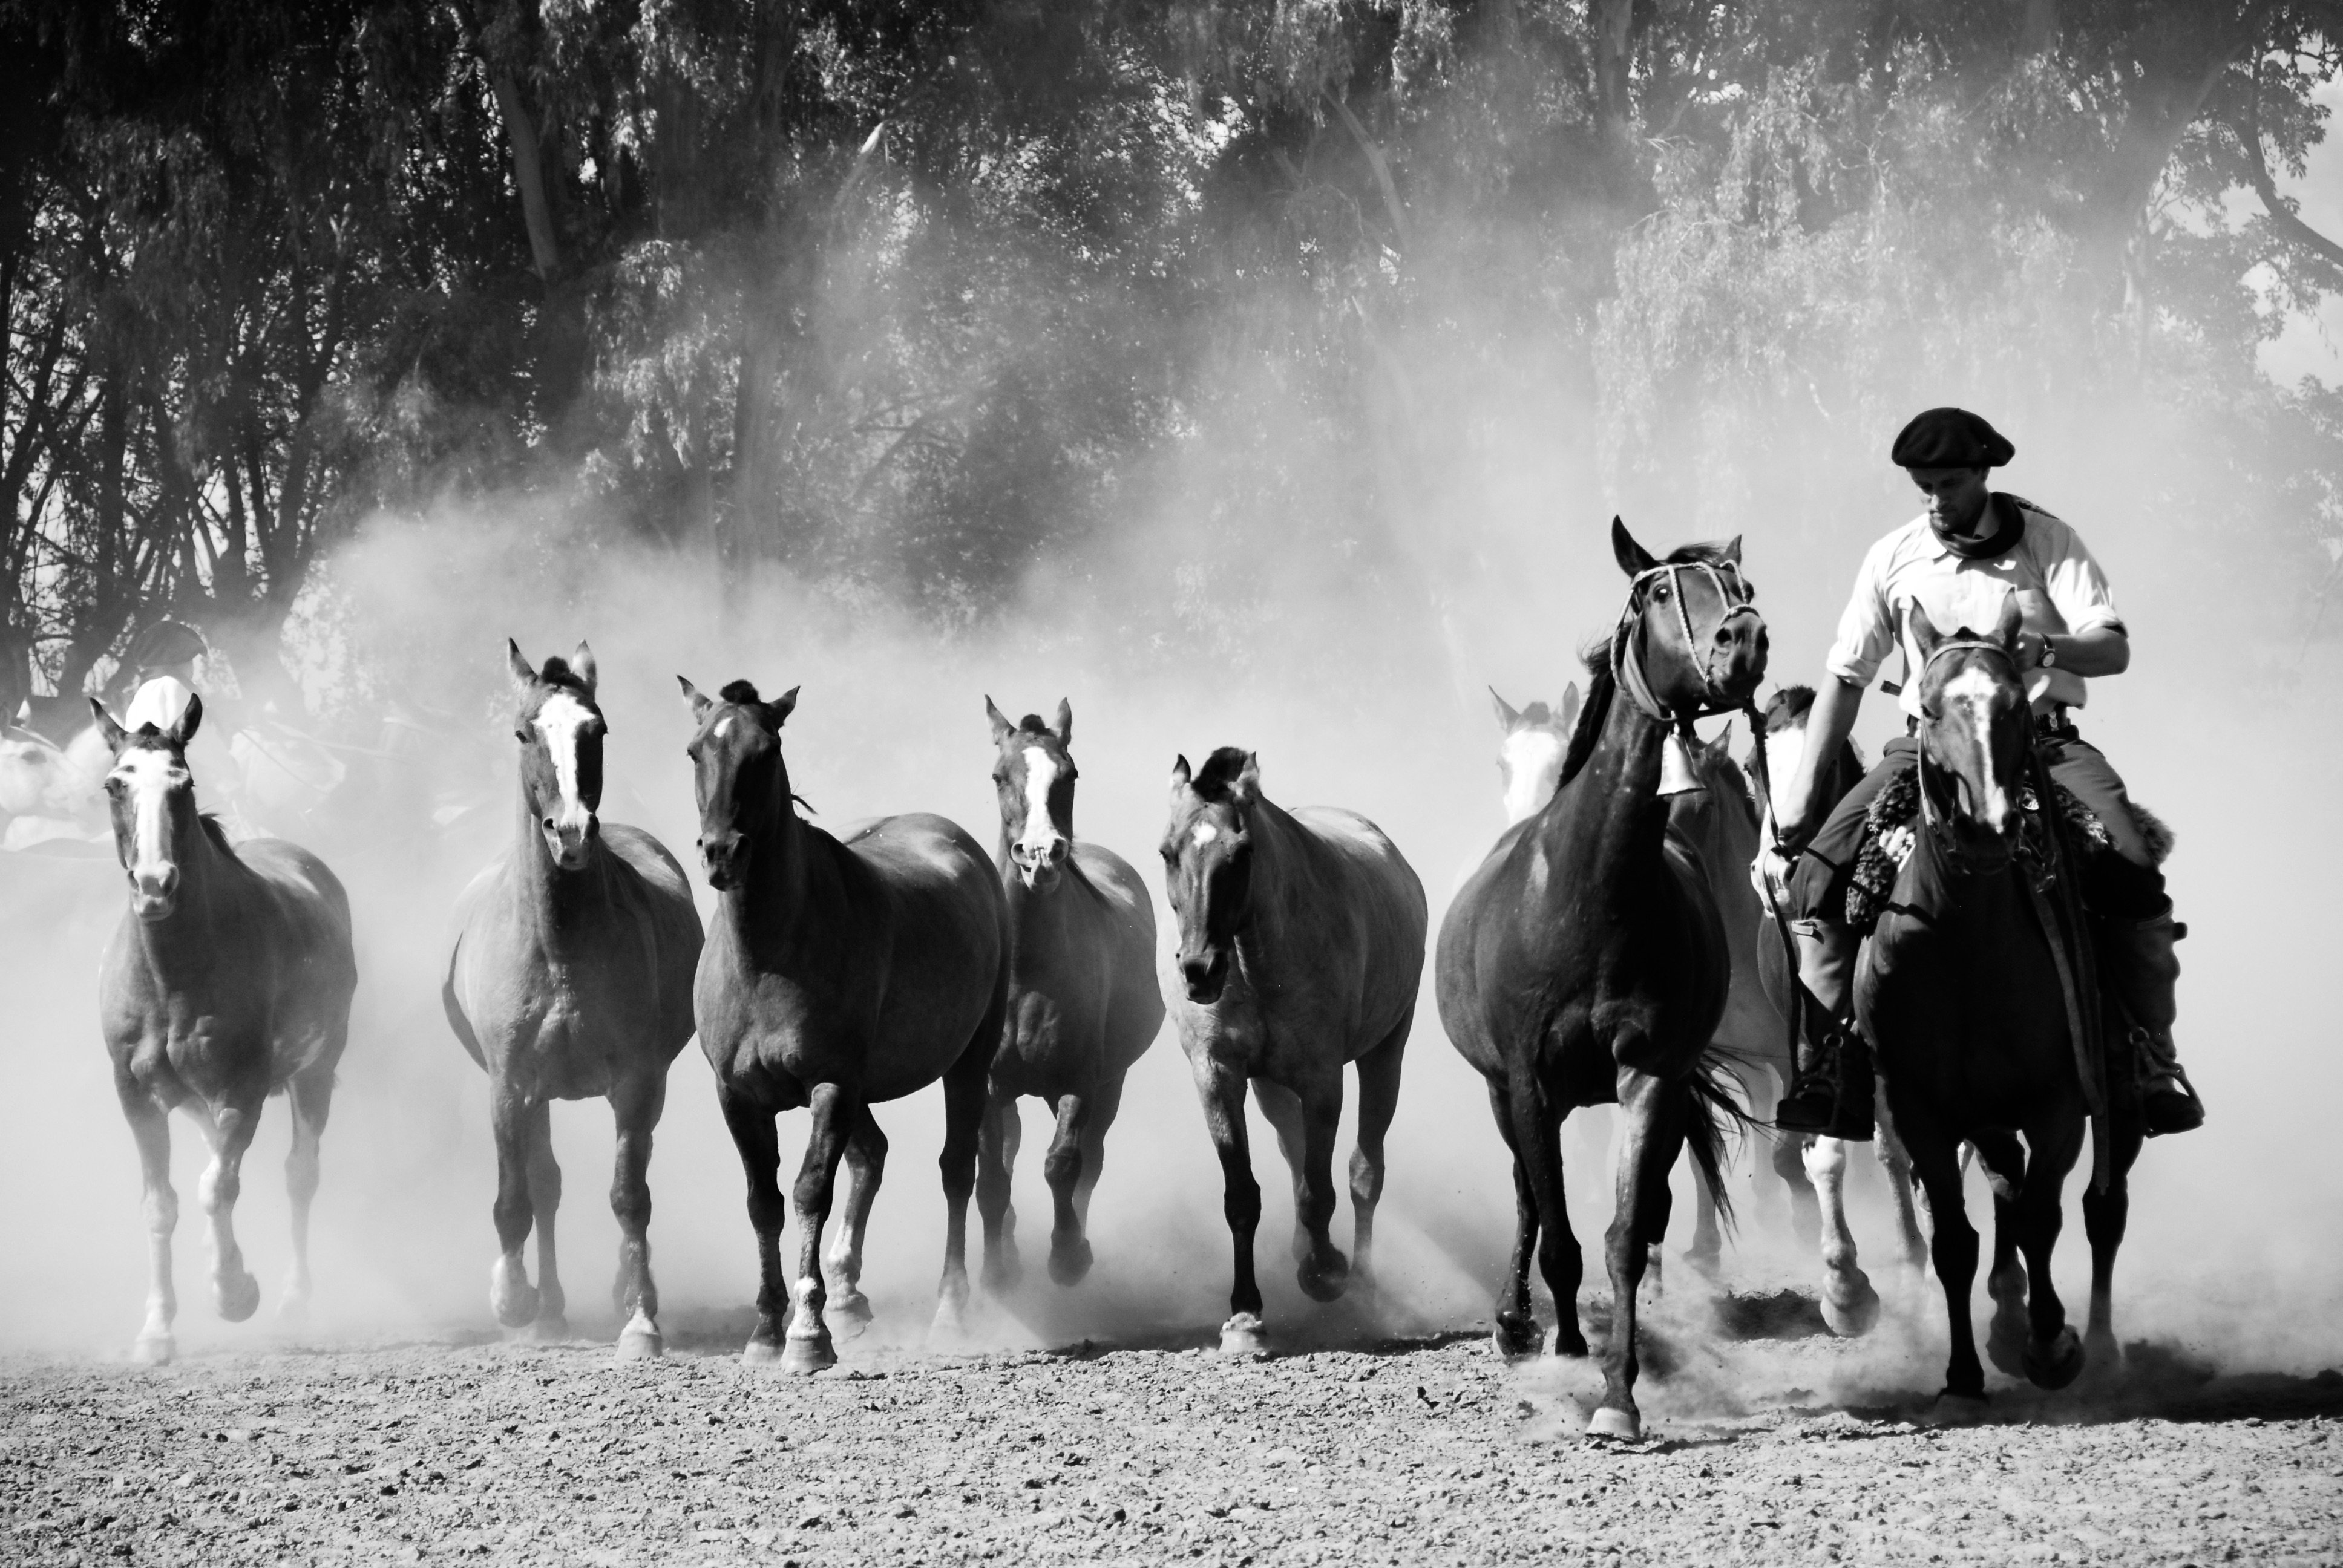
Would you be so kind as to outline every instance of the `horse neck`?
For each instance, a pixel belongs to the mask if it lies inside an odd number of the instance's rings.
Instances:
[[[554,941],[607,906],[608,897],[606,851],[598,834],[587,839],[585,865],[572,871],[558,866],[538,824],[538,812],[524,779],[518,791],[516,864],[526,904],[535,917],[541,934]]]
[[[1248,811],[1246,828],[1252,841],[1252,859],[1245,920],[1237,934],[1239,942],[1259,941],[1262,933],[1281,933],[1289,927],[1310,900],[1309,861],[1315,845],[1312,834],[1289,813],[1264,799],[1257,799]]]
[[[797,815],[785,769],[777,783],[765,819],[754,827],[747,875],[741,885],[719,894],[720,917],[730,924],[741,950],[769,950],[791,943],[805,928],[810,909],[826,894],[839,892],[835,859],[844,852],[835,840],[816,831]]]
[[[159,975],[208,978],[216,967],[223,937],[243,926],[229,917],[251,874],[242,862],[221,849],[198,817],[177,854],[180,880],[174,913],[161,920],[133,920],[149,966]]]
[[[1669,726],[1644,714],[1624,690],[1613,691],[1594,750],[1538,820],[1537,834],[1550,860],[1564,874],[1547,878],[1548,898],[1622,898],[1644,884],[1636,873],[1656,871],[1668,813],[1656,792]]]

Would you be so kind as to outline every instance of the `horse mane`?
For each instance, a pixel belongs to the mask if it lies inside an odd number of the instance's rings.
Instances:
[[[1575,729],[1572,734],[1556,789],[1556,796],[1581,771],[1595,749],[1617,689],[1612,664],[1612,640],[1607,634],[1587,643],[1580,651],[1580,658],[1589,676],[1589,685]]]
[[[215,812],[198,812],[198,822],[215,850],[232,859],[238,859],[226,835],[226,830]]]
[[[1190,789],[1200,798],[1212,802],[1231,798],[1236,781],[1245,768],[1250,754],[1240,748],[1222,747],[1215,749],[1192,779]]]
[[[745,706],[761,706],[761,699],[755,685],[747,679],[736,679],[726,684],[719,692],[720,699],[728,703]]]
[[[1738,570],[1738,562],[1727,550],[1724,543],[1694,543],[1677,548],[1663,558],[1663,564],[1687,565],[1733,566]]]
[[[1519,717],[1525,725],[1536,727],[1550,727],[1554,717],[1549,705],[1542,700],[1533,700],[1519,711]]]
[[[1017,728],[1020,732],[1038,736],[1050,735],[1054,736],[1054,731],[1038,714],[1027,713],[1019,722]]]

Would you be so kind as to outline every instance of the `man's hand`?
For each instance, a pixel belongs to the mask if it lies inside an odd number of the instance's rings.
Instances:
[[[2015,653],[2015,658],[2020,670],[2030,670],[2039,666],[2050,640],[2048,635],[2026,628],[2018,633]]]

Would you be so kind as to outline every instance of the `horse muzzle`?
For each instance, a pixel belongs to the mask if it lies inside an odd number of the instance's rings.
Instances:
[[[703,868],[711,888],[720,892],[731,890],[739,886],[744,879],[749,852],[746,838],[737,830],[704,834],[699,841]]]
[[[590,843],[598,837],[598,818],[588,812],[581,819],[550,817],[542,819],[540,824],[549,854],[559,869],[573,871],[582,869],[588,861]]]
[[[142,921],[158,921],[168,918],[175,912],[181,875],[176,865],[166,864],[158,868],[136,869],[131,873],[131,908]]]
[[[1739,703],[1752,696],[1765,678],[1768,660],[1769,638],[1765,620],[1752,612],[1731,617],[1718,628],[1707,661],[1706,677],[1714,690],[1729,702]]]
[[[1192,956],[1182,953],[1178,961],[1189,1001],[1202,1005],[1217,1003],[1224,991],[1228,969],[1226,950],[1215,950]]]
[[[1070,844],[1064,838],[1053,837],[1041,844],[1017,843],[1011,846],[1011,859],[1018,869],[1024,886],[1031,890],[1041,890],[1052,886],[1070,854]]]

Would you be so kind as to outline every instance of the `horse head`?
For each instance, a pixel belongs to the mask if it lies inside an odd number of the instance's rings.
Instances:
[[[1741,706],[1765,677],[1768,641],[1765,622],[1752,602],[1755,591],[1740,572],[1740,538],[1721,545],[1684,546],[1662,559],[1653,556],[1633,538],[1617,517],[1611,529],[1615,558],[1632,585],[1614,638],[1613,669],[1623,684],[1648,711],[1685,718]]]
[[[2028,701],[2016,656],[2022,620],[2014,594],[2006,598],[1995,630],[1983,636],[1965,627],[1950,637],[1940,636],[1925,609],[1915,604],[1907,612],[1907,635],[1919,658],[1918,778],[1924,821],[1941,847],[1976,870],[1989,872],[2007,865],[2021,823],[2019,802],[2031,728]]]
[[[793,688],[776,701],[765,703],[751,682],[738,679],[723,687],[716,701],[704,697],[687,678],[677,678],[697,728],[686,752],[693,763],[700,829],[698,843],[710,886],[722,892],[744,884],[757,831],[789,810],[792,793],[779,739],[781,727],[795,707],[799,689]]]
[[[132,730],[116,722],[96,697],[88,700],[115,762],[105,780],[117,855],[129,879],[133,910],[142,921],[160,921],[174,914],[182,882],[183,839],[202,831],[185,750],[202,721],[201,698],[189,693],[185,708],[166,729],[148,720]]]
[[[1566,684],[1561,702],[1552,709],[1536,700],[1517,711],[1491,688],[1501,735],[1498,761],[1508,824],[1518,823],[1541,809],[1556,791],[1582,701],[1575,683]]]
[[[1172,777],[1170,821],[1161,851],[1165,861],[1167,893],[1179,924],[1177,960],[1189,1000],[1208,1005],[1217,1001],[1225,987],[1234,940],[1249,918],[1252,848],[1249,819],[1261,796],[1255,754],[1225,746],[1214,751],[1193,775],[1184,756],[1178,758]]]
[[[582,869],[599,830],[597,814],[602,793],[603,742],[608,729],[596,701],[597,666],[589,647],[581,640],[569,659],[548,656],[541,670],[533,668],[514,642],[508,640],[509,668],[519,699],[514,732],[520,748],[520,774],[526,802],[555,864],[564,871]]]
[[[1039,890],[1052,886],[1072,849],[1074,785],[1079,775],[1070,753],[1071,719],[1070,703],[1061,699],[1051,725],[1031,714],[1012,726],[988,696],[986,709],[998,754],[992,775],[1000,802],[1004,844],[1027,889]]]

